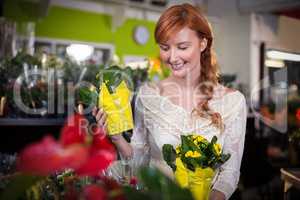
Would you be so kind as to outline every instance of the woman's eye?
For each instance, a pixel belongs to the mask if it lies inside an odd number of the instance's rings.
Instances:
[[[185,50],[189,47],[179,47],[177,48],[181,50]]]
[[[164,51],[167,51],[168,49],[168,47],[164,46],[160,46],[160,49]]]

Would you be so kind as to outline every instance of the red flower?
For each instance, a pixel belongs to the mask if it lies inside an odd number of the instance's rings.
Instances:
[[[136,186],[138,181],[136,177],[132,177],[130,180],[130,185],[132,186]]]
[[[88,125],[88,121],[80,115],[73,115],[68,118],[62,130],[60,137],[60,142],[63,146],[67,146],[71,144],[77,143],[84,144],[87,134]]]
[[[47,175],[54,172],[63,170],[67,168],[72,168],[80,175],[87,175],[94,176],[99,175],[100,172],[108,167],[111,162],[116,159],[116,153],[113,145],[104,134],[99,133],[92,136],[93,140],[88,147],[86,143],[88,135],[87,136],[88,125],[86,120],[82,117],[78,115],[70,117],[62,130],[59,142],[56,142],[51,136],[47,136],[40,141],[41,142],[34,143],[26,147],[20,154],[17,165],[18,169],[24,172],[29,172],[41,175]]]
[[[121,186],[114,180],[106,177],[104,176],[105,177],[101,177],[101,179],[105,186],[105,189],[108,191],[110,191],[110,194],[114,194],[109,196],[111,197],[110,198],[114,200],[124,200],[126,199]]]
[[[96,185],[89,185],[87,186],[83,189],[83,191],[84,199],[87,200],[104,200],[108,199],[106,191],[104,190],[100,187]]]
[[[90,155],[87,161],[78,169],[76,171],[78,175],[89,176],[98,176],[101,172],[101,171],[106,169],[110,164],[110,163],[116,159],[115,153],[110,152],[110,151],[103,150],[99,150],[95,152],[90,152]]]
[[[106,136],[104,133],[105,132],[98,132],[98,133],[93,135],[93,140],[91,148],[92,148],[92,152],[94,152],[100,149],[104,149],[106,150],[114,153],[115,152],[115,148],[113,144],[111,142]]]
[[[81,145],[72,145],[66,148],[65,148],[60,144],[55,141],[53,137],[49,136],[45,136],[41,142],[31,144],[24,149],[20,154],[17,164],[18,169],[24,172],[29,172],[40,175],[46,175],[52,172],[58,171],[62,170],[66,168],[73,168],[75,169],[82,165],[88,158],[88,150]]]
[[[299,122],[300,120],[300,109],[299,107],[296,111],[296,118]]]

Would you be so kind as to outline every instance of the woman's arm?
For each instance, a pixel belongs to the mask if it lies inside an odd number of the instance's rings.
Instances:
[[[145,125],[145,109],[141,101],[139,93],[138,92],[136,99],[134,109],[134,116],[135,126],[133,132],[132,138],[131,139],[131,143],[130,143],[133,149],[133,160],[137,168],[138,167],[142,165],[148,165],[149,162],[150,150],[148,138],[148,133],[147,129]]]
[[[115,145],[118,151],[121,155],[123,158],[127,159],[132,157],[133,155],[132,147],[131,146],[125,139],[122,135],[123,134],[116,134],[118,135],[114,135],[110,136],[110,137],[112,141]],[[107,126],[107,116],[105,112],[101,109],[99,110],[96,108],[94,108],[93,111],[93,115],[94,115],[99,126],[102,127],[105,132],[105,134],[109,136]]]
[[[224,195],[225,199],[228,199],[236,189],[239,180],[242,155],[243,155],[246,126],[247,109],[245,99],[243,95],[240,95],[239,103],[235,105],[237,109],[236,110],[236,115],[225,124],[225,129],[223,133],[225,137],[223,148],[224,153],[230,153],[231,155],[230,159],[220,167],[220,170],[217,176],[216,182],[214,183],[213,188],[211,199],[222,199],[218,192],[220,192]]]
[[[217,190],[213,189],[210,194],[210,200],[225,200],[226,198],[224,193]]]

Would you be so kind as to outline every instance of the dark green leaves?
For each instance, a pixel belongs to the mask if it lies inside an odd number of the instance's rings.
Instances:
[[[0,200],[15,200],[19,199],[23,196],[24,196],[26,190],[36,183],[40,180],[42,180],[42,177],[33,176],[27,175],[20,174],[16,175],[12,178],[11,179],[6,188],[0,195]]]
[[[163,144],[162,152],[163,150],[163,155],[164,159],[167,163],[173,170],[174,172],[176,169],[176,165],[174,164],[176,157],[176,152],[173,147],[173,146],[169,144],[165,144],[164,146]]]
[[[163,152],[164,158],[168,165],[174,170],[176,170],[176,166],[174,165],[176,158],[176,156],[180,158],[186,167],[190,170],[194,171],[197,167],[204,168],[209,167],[215,169],[219,167],[224,163],[230,158],[230,154],[223,154],[220,149],[221,147],[217,142],[217,137],[214,135],[210,142],[202,136],[196,135],[181,135],[181,143],[180,148],[177,149],[177,155],[172,145],[166,143],[163,147]]]
[[[124,190],[125,195],[127,199],[134,200],[141,200],[139,199],[148,200],[193,200],[193,198],[189,190],[185,189],[183,189],[170,179],[168,178],[159,171],[157,169],[149,168],[142,168],[139,175],[140,180],[145,189],[143,190],[136,191],[133,189],[129,187],[125,187]]]
[[[115,89],[119,86],[122,81],[125,81],[129,89],[133,89],[132,74],[133,74],[132,69],[131,69],[128,67],[124,69],[123,69],[118,66],[111,66],[100,71],[98,75],[99,80],[100,84],[104,82],[106,85],[108,89],[111,94],[115,92]]]
[[[98,91],[97,93],[96,88],[94,89],[86,87],[80,87],[77,96],[78,94],[78,98],[75,99],[78,99],[79,103],[81,103],[88,106],[92,105],[96,106],[97,105],[98,97]]]

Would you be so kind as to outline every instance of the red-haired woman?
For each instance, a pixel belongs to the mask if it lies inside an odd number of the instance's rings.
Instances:
[[[213,199],[228,199],[236,189],[238,183],[240,172],[240,167],[244,144],[246,120],[246,105],[244,96],[240,92],[231,90],[223,86],[218,83],[218,70],[212,49],[213,37],[211,28],[207,20],[197,8],[189,4],[171,6],[161,16],[157,24],[155,31],[155,39],[159,46],[161,59],[171,70],[171,75],[167,78],[157,84],[147,84],[141,87],[137,96],[136,107],[136,128],[133,135],[132,142],[134,149],[134,156],[137,159],[143,155],[149,155],[149,164],[157,167],[167,174],[172,175],[171,169],[164,161],[161,153],[163,144],[172,144],[175,146],[180,143],[180,135],[194,132],[203,135],[209,140],[216,134],[223,148],[223,152],[231,154],[231,158],[220,168],[214,181],[210,198]]]
[[[210,199],[228,199],[236,189],[240,174],[240,166],[243,152],[246,121],[246,105],[244,96],[239,92],[226,88],[218,83],[218,70],[212,49],[213,37],[211,28],[207,20],[197,8],[189,4],[171,6],[160,17],[155,30],[155,39],[159,46],[161,59],[171,70],[170,76],[157,84],[149,83],[141,86],[137,95],[135,110],[135,127],[132,138],[131,145],[133,149],[133,159],[137,161],[144,159],[151,166],[155,166],[169,176],[173,176],[172,170],[163,159],[161,147],[165,144],[172,144],[176,147],[180,142],[180,135],[193,133],[200,134],[210,140],[215,134],[218,138],[218,142],[222,145],[224,153],[230,153],[231,157],[225,164],[221,166],[214,180]],[[112,140],[120,147],[121,154],[129,156],[132,152],[131,148],[120,137]]]

